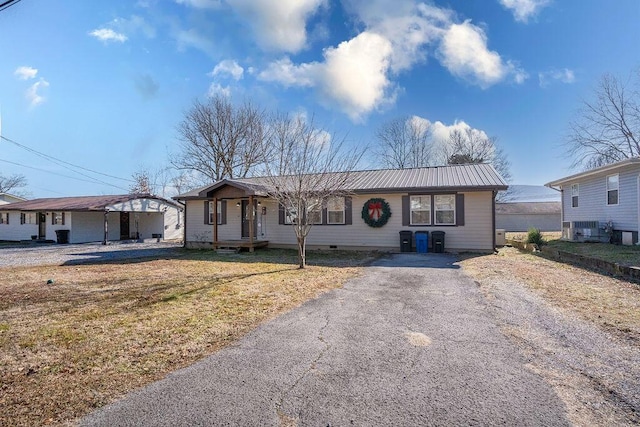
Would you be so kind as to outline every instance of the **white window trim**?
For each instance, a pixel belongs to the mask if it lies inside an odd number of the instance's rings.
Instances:
[[[431,195],[411,195],[409,203],[409,215],[410,225],[431,225],[432,209],[432,199]],[[429,209],[412,209],[411,202],[414,197],[428,198],[428,203]],[[424,223],[414,223],[412,213],[415,211],[419,212],[428,211],[429,213],[428,218],[428,222]]]
[[[222,225],[222,201],[218,199],[217,204],[217,212],[216,210],[217,218],[217,225]],[[213,201],[209,201],[209,213],[208,224],[213,225],[213,223],[212,219],[214,211],[213,210]]]
[[[572,184],[570,188],[571,192],[570,197],[571,204],[571,208],[578,208],[579,206],[579,183],[574,183],[576,184]],[[577,197],[577,206],[573,206],[573,197]],[[575,195],[573,194],[574,186],[576,189],[577,190]]]
[[[435,225],[439,225],[456,226],[456,194],[438,194],[433,197],[434,221]],[[453,199],[453,209],[442,210],[438,210],[436,200],[438,196],[451,196]],[[438,217],[437,215],[438,211],[446,212],[451,211],[453,212],[453,222],[449,223],[450,222],[444,223],[438,222]]]
[[[346,221],[346,199],[343,197],[334,197],[333,199],[342,199],[342,209],[340,210],[331,210],[330,211],[329,206],[331,198],[327,204],[327,224],[330,225],[344,225]],[[340,222],[333,222],[330,220],[331,216],[330,213],[334,212],[333,213],[337,212],[341,212],[342,214],[342,221]]]
[[[612,175],[607,175],[605,185],[606,189],[605,196],[605,200],[606,206],[615,206],[619,205],[620,201],[620,179],[619,174],[610,174]],[[614,177],[612,176],[617,176],[617,188],[613,189],[609,189],[609,177]],[[613,204],[609,202],[609,191],[617,191],[617,203]]]

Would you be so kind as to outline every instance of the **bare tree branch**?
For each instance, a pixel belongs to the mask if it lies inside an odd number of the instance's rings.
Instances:
[[[566,155],[572,159],[572,167],[577,168],[590,169],[640,155],[640,75],[639,71],[635,77],[635,87],[630,79],[624,82],[609,74],[603,75],[594,91],[594,99],[582,101],[578,117],[569,124],[570,132],[566,141]]]
[[[23,190],[27,185],[27,180],[25,176],[20,174],[12,174],[14,175],[6,176],[0,175],[0,193],[9,193],[19,197],[25,196],[27,192]]]
[[[415,117],[401,117],[392,120],[381,125],[376,132],[376,137],[379,143],[379,147],[374,151],[376,155],[381,161],[383,167],[400,169],[422,167],[431,165],[431,152],[432,148],[431,139],[431,130],[429,122]]]

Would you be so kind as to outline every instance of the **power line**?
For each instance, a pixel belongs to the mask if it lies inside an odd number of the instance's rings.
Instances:
[[[2,162],[14,165],[23,167],[34,170],[48,173],[75,180],[91,183],[95,184],[98,183],[106,185],[123,190],[128,191],[128,189],[112,184],[89,177],[91,179],[89,180],[75,177],[62,174],[44,169],[26,165],[19,163],[6,160],[0,158],[0,162]]]
[[[22,0],[8,0],[0,4],[0,11],[2,11],[20,2]]]
[[[135,180],[124,178],[119,177],[107,174],[77,165],[68,162],[49,155],[36,150],[19,143],[15,141],[0,135],[0,139],[4,140],[13,144],[23,149],[39,156],[43,158],[59,165],[60,166],[64,165],[90,172],[96,174],[123,181],[130,182],[135,182]],[[81,173],[77,171],[72,171],[89,178],[94,179],[94,178]]]

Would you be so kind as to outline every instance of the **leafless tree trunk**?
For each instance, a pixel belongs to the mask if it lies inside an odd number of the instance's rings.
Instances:
[[[181,170],[195,171],[202,175],[205,181],[212,182],[227,178],[242,178],[250,175],[254,168],[265,161],[262,145],[264,126],[264,113],[248,102],[236,107],[226,97],[218,96],[209,99],[206,105],[196,100],[178,127],[181,142],[180,147],[181,151],[171,162],[176,169]]]
[[[594,99],[589,101],[583,101],[579,113],[579,117],[570,123],[570,132],[566,142],[567,154],[572,161],[572,168],[590,169],[640,155],[640,69],[635,73],[635,80],[630,79],[623,83],[610,74],[604,74],[594,92]]]
[[[381,125],[376,134],[376,138],[379,143],[379,147],[373,151],[382,162],[383,167],[400,169],[430,166],[431,162],[431,131],[429,122],[415,117],[401,117],[392,120]]]
[[[6,176],[0,175],[0,193],[9,193],[19,197],[25,196],[26,194],[22,189],[27,186],[27,180],[25,176],[20,174],[12,174],[14,175]]]
[[[354,170],[361,156],[361,151],[353,149],[346,151],[343,145],[344,140],[337,141],[326,131],[316,128],[312,118],[308,123],[302,118],[279,114],[273,117],[269,122],[270,132],[264,141],[265,149],[273,149],[276,154],[270,162],[266,164],[264,181],[271,197],[283,206],[292,224],[296,236],[300,269],[306,267],[306,240],[315,219],[330,198],[348,195],[350,172]]]

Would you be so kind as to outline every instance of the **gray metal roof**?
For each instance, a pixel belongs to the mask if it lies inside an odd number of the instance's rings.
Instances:
[[[177,207],[176,202],[148,194],[128,194],[126,195],[83,196],[74,197],[46,198],[36,199],[0,205],[0,210],[7,211],[102,211],[108,206],[137,199],[150,199],[159,200]]]
[[[506,190],[509,186],[490,164],[468,164],[406,169],[369,170],[349,172],[347,190],[357,193],[401,192],[436,191],[487,190]],[[226,184],[247,190],[253,195],[262,195],[268,191],[266,179],[259,177],[239,179],[229,179],[176,196],[175,199],[181,200],[193,198],[204,198],[208,192]]]
[[[562,178],[546,183],[545,186],[550,187],[558,187],[564,184],[578,179],[600,174],[604,174],[614,172],[619,169],[625,167],[632,165],[640,165],[640,157],[633,157],[614,163],[606,165],[590,170],[582,172]]]
[[[561,202],[527,202],[505,203],[496,203],[496,214],[549,214],[561,214]]]

